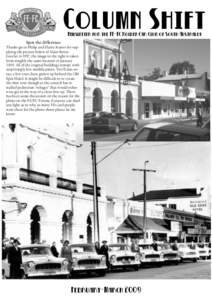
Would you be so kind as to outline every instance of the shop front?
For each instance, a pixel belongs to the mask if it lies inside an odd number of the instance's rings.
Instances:
[[[143,228],[144,221],[143,217],[139,215],[128,215],[121,225],[119,225],[117,229],[115,231],[117,235],[117,240],[121,240],[129,243],[131,241],[136,239],[138,242],[144,238],[144,226]],[[149,242],[153,242],[153,240],[160,241],[167,241],[167,236],[169,232],[169,230],[165,227],[161,225],[162,220],[158,219],[159,220],[147,217],[146,222],[146,231],[147,241]]]

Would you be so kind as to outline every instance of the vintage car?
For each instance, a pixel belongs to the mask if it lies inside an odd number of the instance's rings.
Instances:
[[[158,251],[155,251],[153,248],[152,244],[144,243],[140,243],[139,246],[140,260],[141,266],[145,264],[154,264],[158,266],[160,266],[162,265],[164,261],[163,257],[163,253],[158,249]]]
[[[22,278],[28,278],[56,276],[62,276],[68,278],[69,276],[68,264],[69,264],[67,260],[63,258],[58,258],[52,255],[50,248],[50,246],[42,244],[30,244],[32,245],[20,246],[22,257],[22,273],[21,271]],[[2,274],[3,278],[10,278],[10,266],[8,262],[7,258],[2,261]]]
[[[159,252],[160,250],[163,256],[164,263],[173,263],[178,264],[180,260],[180,255],[179,257],[178,251],[173,250],[169,244],[167,243],[162,243],[158,245]]]
[[[109,255],[110,269],[112,270],[118,268],[126,269],[131,268],[135,269],[133,270],[137,270],[139,269],[140,263],[139,254],[131,251],[129,246],[126,244],[110,244],[109,247]]]
[[[109,132],[113,132],[117,134],[121,131],[136,131],[138,128],[137,121],[128,116],[123,113],[108,113],[101,116],[97,119],[93,125],[93,128],[94,132],[102,132],[104,131]]]
[[[196,244],[194,245],[196,250],[197,250],[199,258],[200,259],[207,259],[209,255],[209,248],[204,245],[206,244],[198,243],[200,244]],[[189,246],[191,247],[190,243]]]
[[[199,259],[199,255],[197,250],[195,249],[191,249],[188,244],[184,243],[179,243],[178,246],[178,252],[181,259],[181,261],[191,260],[191,261],[195,262]]]
[[[71,273],[72,275],[76,275],[78,273],[89,273],[94,272],[100,276],[104,276],[106,273],[107,268],[106,263],[106,258],[104,255],[100,255],[96,253],[95,249],[93,244],[73,244],[69,247],[71,248],[72,256],[72,269]]]
[[[210,139],[210,131],[206,128],[197,128],[193,126],[184,125],[180,124],[176,124],[168,122],[157,122],[155,123],[146,125],[141,129],[137,132],[132,141],[209,141]]]

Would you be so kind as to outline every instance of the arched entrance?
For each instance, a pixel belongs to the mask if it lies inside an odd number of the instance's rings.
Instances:
[[[117,102],[119,101],[118,92],[115,90],[114,89],[111,93],[111,111],[114,112],[118,112],[119,103]]]
[[[132,117],[133,115],[133,98],[131,90],[130,92],[129,90],[126,94],[126,115]]]
[[[62,239],[63,241],[68,240],[70,242],[72,242],[72,220],[73,214],[71,210],[66,210],[63,215],[62,218]]]
[[[92,222],[91,214],[89,214],[87,218],[87,243],[92,243],[93,237]]]
[[[31,221],[31,243],[40,243],[41,241],[41,230],[40,221],[42,221],[46,215],[45,209],[41,206],[36,206],[32,209],[30,217]]]
[[[6,237],[5,226],[5,213],[6,212],[2,211],[2,240]]]
[[[102,101],[103,97],[101,89],[97,88],[95,88],[93,92],[93,112],[102,111]]]

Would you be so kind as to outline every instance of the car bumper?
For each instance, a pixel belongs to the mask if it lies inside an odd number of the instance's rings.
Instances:
[[[107,270],[107,266],[101,266],[103,265],[97,266],[93,266],[94,265],[90,266],[72,266],[72,272],[79,272],[94,271],[100,271]]]
[[[157,263],[162,263],[164,260],[160,258],[153,258],[155,259],[149,258],[145,258],[141,260],[141,263],[154,263],[152,264]]]
[[[136,261],[138,262],[134,261],[136,262],[114,262],[110,263],[111,267],[115,268],[118,267],[116,268],[123,267],[135,267],[140,265],[140,262]]]
[[[38,277],[42,277],[57,276],[67,276],[71,273],[67,270],[68,271],[54,271],[50,270],[52,271],[40,271],[26,274],[28,278]]]

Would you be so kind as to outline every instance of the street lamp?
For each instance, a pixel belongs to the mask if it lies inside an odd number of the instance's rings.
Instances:
[[[120,54],[121,50],[121,44],[124,43],[130,42],[133,40],[129,39],[120,39],[118,49],[118,75],[119,83],[118,81],[119,87],[119,107],[118,111],[121,112],[121,52]]]

